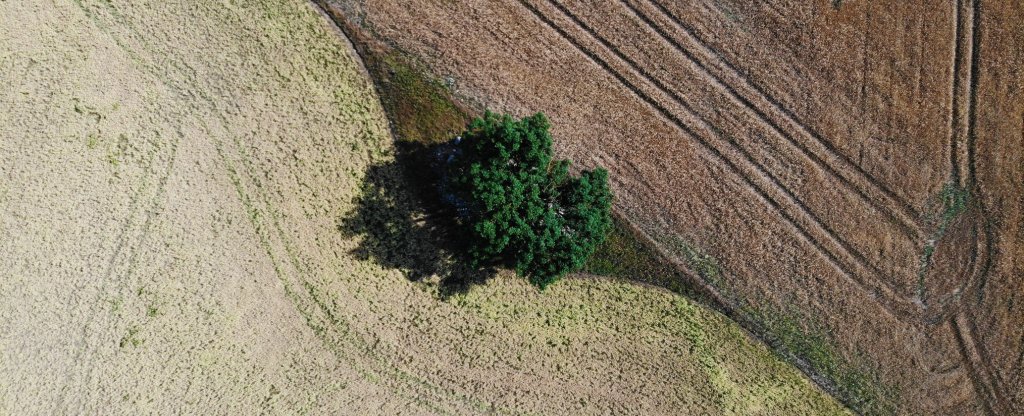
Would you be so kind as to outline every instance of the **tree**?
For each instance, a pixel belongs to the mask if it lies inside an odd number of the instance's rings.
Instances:
[[[539,113],[518,121],[507,115],[500,116],[487,112],[484,117],[473,120],[466,131],[439,153],[442,173],[441,190],[444,201],[459,212],[459,224],[467,240],[469,259],[473,267],[500,266],[511,268],[542,289],[565,274],[578,269],[603,241],[611,226],[610,208],[612,196],[607,183],[607,171],[600,168],[583,172],[577,178],[569,173],[570,162],[566,160],[553,161],[551,136],[548,132],[550,125],[545,116]]]

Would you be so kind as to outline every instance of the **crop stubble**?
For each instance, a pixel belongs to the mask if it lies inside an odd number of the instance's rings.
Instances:
[[[844,354],[878,373],[883,389],[899,392],[892,404],[906,411],[933,413],[1021,411],[1022,314],[1018,306],[1023,274],[1015,259],[1020,253],[1024,115],[1019,94],[1022,35],[1021,6],[999,1],[903,2],[784,3],[550,0],[418,2],[411,6],[387,0],[340,1],[371,33],[421,57],[438,75],[454,78],[456,92],[477,103],[517,113],[544,111],[554,119],[557,150],[587,166],[598,164],[611,168],[620,211],[655,242],[678,237],[714,255],[725,271],[724,287],[711,287],[738,310],[784,309],[789,305],[823,323],[844,347]],[[968,208],[946,223],[936,201],[948,186],[969,194]]]
[[[697,413],[843,413],[838,405],[724,317],[672,294],[626,283],[591,279],[570,280],[542,294],[507,274],[460,297],[441,301],[435,282],[411,283],[401,272],[353,254],[362,237],[343,234],[338,226],[354,209],[369,169],[378,168],[400,185],[387,124],[373,89],[350,48],[309,3],[286,0],[252,2],[60,1],[0,2],[0,101],[7,110],[0,115],[0,393],[0,411],[15,413],[308,413],[403,414],[674,412],[684,408]],[[409,209],[400,194],[377,211]]]

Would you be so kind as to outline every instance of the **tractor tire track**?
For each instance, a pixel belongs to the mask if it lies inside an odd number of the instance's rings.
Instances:
[[[980,70],[980,22],[981,6],[979,0],[957,0],[954,5],[955,22],[952,73],[950,128],[950,156],[951,176],[960,188],[970,190],[975,199],[979,197],[975,166],[978,75]],[[954,316],[950,318],[963,360],[967,363],[968,373],[985,407],[990,414],[1010,414],[1013,401],[1006,396],[1009,385],[993,367],[985,346],[977,336],[976,317],[962,301],[953,310]],[[979,305],[983,296],[987,275],[990,271],[993,237],[987,223],[979,224],[977,247],[972,257],[973,271],[963,286],[965,291],[976,291]],[[1018,359],[1013,372],[1019,372],[1021,360]],[[983,222],[987,216],[983,206],[980,215]]]
[[[970,4],[972,0],[957,0],[954,9],[955,22],[952,70],[951,105],[950,117],[949,157],[953,180],[962,187],[966,186],[967,178],[970,168],[966,166],[969,160],[966,149],[969,145],[968,135],[971,128],[970,106],[972,101],[973,77],[972,58],[974,50],[971,38],[973,34],[973,8]]]
[[[172,173],[177,156],[181,135],[179,131],[177,137],[169,143],[168,165],[157,181],[156,188],[153,194],[147,201],[150,206],[144,214],[140,214],[144,196],[156,171],[154,166],[162,149],[158,148],[147,155],[143,175],[138,186],[129,201],[128,214],[115,240],[115,245],[104,269],[95,301],[91,302],[86,313],[88,318],[82,328],[81,339],[74,360],[76,366],[64,377],[64,385],[61,390],[59,403],[65,403],[68,395],[73,389],[76,378],[84,377],[83,381],[88,383],[93,376],[94,367],[86,365],[88,361],[85,357],[95,354],[100,349],[100,345],[90,345],[88,341],[95,325],[100,319],[107,304],[104,299],[111,292],[120,292],[124,285],[124,281],[133,273],[139,249],[147,241],[152,220],[160,210],[160,201],[164,199],[166,185]],[[99,18],[90,8],[80,1],[74,2],[87,18],[99,29],[106,34],[127,54],[138,61],[136,53],[118,40],[108,25]],[[114,278],[119,258],[125,258],[127,270],[124,277]],[[145,216],[134,243],[129,242],[132,238],[132,230],[139,214]],[[152,68],[139,68],[152,75]],[[110,286],[118,282],[116,289]],[[83,373],[78,372],[81,367],[85,369]]]
[[[1022,375],[1021,373],[1024,368],[1024,344],[1024,336],[1023,334],[1018,342],[1018,344],[1021,348],[1017,358],[1016,357],[1015,363],[1011,370],[1011,374],[1013,374],[1013,378],[1011,380],[1011,386],[1020,386]],[[1014,400],[1019,405],[1021,401],[1019,389],[1018,392],[1013,394],[1015,395]]]
[[[387,387],[396,395],[415,403],[423,409],[439,414],[454,414],[437,406],[446,398],[439,396],[430,397],[434,401],[426,401],[421,397],[404,393],[398,386],[404,385],[413,387],[411,377],[402,377],[402,369],[387,364],[380,356],[376,355],[370,345],[350,328],[347,321],[330,309],[322,294],[304,278],[311,274],[308,267],[301,262],[293,249],[294,245],[286,236],[258,173],[262,171],[252,164],[256,158],[248,152],[239,135],[227,130],[226,134],[232,138],[230,145],[235,153],[237,166],[228,158],[223,141],[216,134],[211,134],[221,163],[235,188],[239,201],[249,215],[249,221],[289,299],[306,322],[308,327],[334,356],[361,374],[364,379]],[[199,89],[197,95],[209,108],[213,116],[226,128],[231,124],[215,99],[206,93],[204,89]],[[358,351],[369,357],[377,366],[359,361],[350,351]],[[198,79],[196,70],[182,62],[179,71],[191,74],[194,79]],[[245,188],[252,188],[256,197],[247,192]],[[243,182],[243,178],[249,183],[248,187]],[[394,373],[401,375],[395,378]]]
[[[240,199],[250,215],[250,220],[290,297],[310,325],[327,347],[353,368],[361,372],[366,379],[378,379],[396,395],[417,403],[425,409],[440,414],[456,414],[438,406],[447,401],[446,393],[455,396],[454,392],[444,392],[397,367],[388,365],[386,359],[375,352],[370,344],[351,329],[346,320],[338,316],[330,307],[324,296],[307,278],[314,273],[299,257],[294,244],[287,236],[280,222],[280,218],[258,174],[263,171],[263,178],[269,178],[265,172],[251,162],[258,159],[248,152],[237,134],[231,134],[233,146],[241,169],[233,166],[223,153],[223,144],[218,139],[216,144],[225,167],[231,175]],[[358,351],[366,355],[376,366],[357,362],[348,351]],[[246,192],[241,176],[251,185],[255,198]],[[398,386],[404,385],[420,395],[405,394]],[[324,331],[327,326],[333,327],[337,335],[332,337]],[[281,263],[286,263],[293,273],[285,273]],[[469,398],[460,396],[454,398],[468,403]],[[389,376],[392,382],[384,382],[384,375]],[[275,251],[274,239],[281,248]],[[223,118],[220,111],[215,112]],[[428,402],[423,396],[430,397]]]
[[[548,0],[554,6],[571,19],[573,23],[628,65],[645,79],[657,87],[688,112],[696,122],[714,135],[729,143],[733,149],[740,153],[745,162],[754,166],[758,170],[758,175],[770,179],[773,187],[784,194],[801,211],[812,220],[810,228],[818,227],[824,230],[825,238],[840,248],[837,251],[848,253],[856,261],[848,263],[867,270],[874,275],[876,279],[895,294],[891,295],[898,298],[896,287],[890,283],[885,274],[823,221],[801,200],[774,175],[758,161],[744,147],[740,146],[733,140],[729,139],[715,126],[699,115],[695,109],[675,90],[642,68],[637,62],[625,55],[557,0]],[[712,77],[712,82],[725,88],[729,88],[716,80]]]
[[[709,132],[705,135],[715,139],[719,146],[713,145],[705,139],[690,124],[703,124],[697,120],[685,121],[643,91],[594,52],[590,50],[527,0],[519,0],[521,5],[623,85],[635,95],[653,108],[686,135],[691,137],[711,156],[725,165],[745,182],[748,188],[767,205],[779,213],[798,235],[811,245],[834,267],[848,279],[869,293],[888,311],[897,316],[915,316],[921,312],[910,300],[899,296],[881,279],[870,281],[861,278],[862,273],[855,273],[850,269],[871,270],[854,255],[845,250],[845,243],[839,242],[837,236],[819,222],[816,216],[812,213],[759,164],[752,160],[749,154],[724,137],[712,126],[704,124],[701,129]],[[601,38],[593,36],[609,50],[633,68],[640,78],[660,89],[661,93],[673,98],[678,105],[688,110],[692,117],[696,116],[678,95],[669,90],[659,81],[637,67],[631,60],[612,48]],[[548,2],[563,13],[569,21],[580,22],[560,4]],[[783,195],[789,210],[764,190],[770,189]],[[834,247],[834,251],[826,248],[819,240],[828,241]],[[790,213],[790,209],[802,214],[800,219]]]
[[[881,181],[868,173],[818,132],[802,121],[790,110],[747,77],[692,29],[656,0],[617,0],[669,43],[682,55],[699,67],[722,88],[738,101],[755,113],[760,120],[766,124],[821,169],[837,178],[866,202],[874,206],[884,213],[909,237],[920,240],[924,237],[923,226],[919,219],[920,215],[907,200],[899,196]],[[662,25],[657,24],[633,3],[642,2],[651,6],[685,36],[688,43],[700,51],[701,57],[696,56],[693,51],[682,45],[679,40],[667,33]],[[797,141],[796,135],[806,137]]]
[[[977,330],[974,316],[965,311],[949,321],[954,329],[954,334],[976,390],[980,396],[980,400],[989,414],[1000,415],[1014,414],[1009,410],[1014,409],[1005,395],[1007,391],[1001,387],[1001,379],[992,367],[985,349],[976,336]]]
[[[970,79],[968,92],[969,96],[969,114],[967,119],[968,123],[966,141],[966,148],[967,184],[971,187],[975,186],[976,170],[975,154],[976,146],[976,135],[975,126],[977,118],[978,97],[977,93],[978,87],[978,75],[980,71],[980,44],[981,38],[980,34],[981,0],[962,0],[971,2],[971,26]]]
[[[154,219],[162,212],[162,202],[166,196],[166,186],[173,172],[178,153],[178,145],[182,136],[179,131],[176,139],[170,143],[170,152],[168,166],[160,178],[149,209],[145,211],[145,219],[141,227],[137,241],[129,247],[125,265],[124,274],[115,278],[109,275],[104,278],[104,284],[116,281],[118,288],[114,291],[121,294],[135,273],[141,248],[145,247],[151,234],[150,230]],[[87,366],[85,381],[88,383],[92,378],[98,366]],[[101,313],[93,313],[93,320],[98,319]],[[117,328],[106,328],[111,332]],[[77,362],[85,362],[89,361],[81,359]]]
[[[293,242],[288,237],[261,178],[269,179],[268,172],[254,165],[253,160],[260,160],[249,152],[239,135],[228,131],[238,167],[231,163],[226,154],[224,144],[217,135],[212,135],[222,163],[230,176],[240,200],[249,214],[251,223],[286,290],[289,297],[306,320],[309,327],[338,358],[362,374],[364,378],[388,387],[395,394],[417,404],[423,409],[439,414],[453,414],[460,404],[481,410],[484,405],[454,391],[443,390],[396,366],[389,364],[387,359],[376,352],[372,345],[350,328],[347,321],[338,315],[330,308],[328,300],[307,278],[313,274],[308,266],[299,258]],[[205,92],[214,89],[211,84],[197,91],[198,98],[204,102],[225,128],[231,125],[218,101]],[[338,26],[331,14],[318,2],[309,2],[308,6],[321,13],[327,24]],[[181,61],[180,72],[189,74],[191,79],[201,80],[196,70]],[[370,363],[358,362],[350,351],[360,351]],[[251,185],[255,198],[246,191],[242,177]],[[488,408],[498,414],[509,414],[508,409]],[[419,394],[414,395],[403,392],[402,386]],[[285,273],[285,264],[293,273]],[[334,335],[329,334],[328,327],[333,328]],[[274,239],[281,248],[275,249]]]
[[[259,221],[260,213],[249,196],[244,192],[236,170],[225,155],[223,143],[204,120],[196,119],[212,139],[221,161],[237,191],[241,203],[250,215],[250,220],[288,297],[306,320],[310,328],[336,357],[361,373],[365,379],[382,383],[383,378],[378,375],[382,370],[372,371],[348,354],[345,345],[356,347],[356,351],[368,352],[373,350],[347,329],[347,324],[332,313],[321,300],[316,298],[310,285],[295,278],[286,277],[279,257],[274,254],[266,225]],[[126,53],[147,73],[154,77],[170,90],[186,96],[196,111],[203,106],[225,128],[230,125],[217,101],[202,88],[188,88],[188,80],[202,80],[200,73],[183,61],[169,58],[161,67],[148,62],[94,12],[102,10],[122,28],[127,30],[127,37],[139,41],[139,47],[154,56],[159,56],[161,51],[154,49],[147,43],[145,33],[124,18],[114,5],[106,2],[96,5],[87,5],[80,0],[75,3]],[[148,211],[138,242],[128,246],[126,276],[115,279],[121,288],[133,271],[138,248],[144,244],[154,213],[158,210],[155,204],[162,199],[163,190],[171,174],[170,168],[160,177],[157,194],[153,199],[154,207]],[[126,243],[120,241],[105,274],[101,296],[111,290],[107,288],[114,280],[113,271],[117,265],[117,259]],[[391,383],[393,392],[416,403],[422,408],[440,414],[452,413],[411,395],[404,394]],[[84,345],[74,361],[85,364],[89,360],[82,358],[97,352],[99,347]],[[61,403],[73,388],[77,372],[71,372],[62,392]],[[92,367],[87,367],[82,380],[87,384],[96,370]],[[231,133],[235,147],[241,156],[243,147],[237,135]],[[125,240],[132,220],[137,215],[131,214],[120,239]],[[170,119],[181,120],[188,118],[186,114],[174,113]],[[170,164],[172,168],[178,145],[177,141],[171,144],[174,151]],[[255,183],[257,190],[262,190],[253,174],[244,175]],[[270,207],[266,195],[260,192],[260,198],[265,207]],[[275,218],[273,222],[278,235],[283,234]],[[90,311],[90,316],[99,317],[102,310]],[[300,266],[292,262],[296,274],[301,274]],[[87,335],[91,327],[88,322],[83,331]],[[94,302],[95,309],[106,304],[102,302]],[[305,290],[296,290],[296,285],[302,286]],[[139,189],[148,188],[145,183]],[[178,131],[178,140],[183,135]],[[401,383],[402,378],[393,378]]]
[[[83,376],[87,383],[95,367],[87,365],[88,360],[84,358],[98,351],[99,345],[89,345],[90,334],[94,333],[94,327],[101,318],[105,316],[104,311],[108,305],[105,300],[111,292],[120,291],[111,287],[115,283],[123,283],[123,279],[114,277],[120,259],[125,259],[128,269],[124,277],[130,276],[139,248],[145,244],[154,215],[159,211],[159,201],[163,199],[165,187],[172,170],[177,154],[177,143],[172,141],[171,148],[170,162],[167,168],[157,181],[156,192],[148,199],[144,195],[151,186],[150,182],[155,174],[154,164],[157,153],[151,154],[145,168],[145,172],[134,194],[130,199],[128,213],[118,234],[114,248],[105,266],[95,300],[90,303],[85,313],[88,319],[82,328],[80,342],[75,357],[76,368],[66,375],[59,402],[63,403],[72,388],[76,376]],[[141,216],[145,217],[137,232],[132,232],[136,227],[136,219]],[[85,368],[84,375],[75,370]],[[147,204],[151,206],[143,211],[142,207]]]
[[[818,216],[787,188],[746,150],[724,135],[720,130],[699,116],[695,110],[679,94],[642,68],[637,63],[617,49],[564,6],[554,0],[547,0],[583,31],[626,64],[644,80],[652,84],[686,111],[693,124],[699,125],[706,133],[703,137],[713,137],[723,142],[728,151],[722,152],[719,147],[719,154],[733,154],[730,165],[736,167],[735,159],[747,163],[748,177],[757,178],[769,183],[760,187],[762,195],[766,196],[763,189],[770,188],[783,195],[782,200],[789,202],[793,209],[805,215],[807,219],[803,220],[802,229],[818,229],[818,234],[824,234],[823,238],[810,240],[818,249],[832,258],[837,259],[836,251],[852,258],[840,263],[844,265],[844,273],[858,276],[857,281],[860,275],[849,270],[855,267],[873,273],[877,279],[889,292],[886,297],[899,298],[882,272],[846,242],[833,230],[822,222]],[[713,147],[697,133],[693,127],[689,127],[687,132],[707,146]],[[826,240],[834,245],[833,250],[826,249],[819,240]],[[781,204],[775,199],[769,198],[776,209],[782,212]],[[797,219],[787,213],[786,219],[795,224]],[[614,71],[609,64],[605,70]],[[878,289],[874,287],[871,292],[877,293]],[[638,88],[635,92],[644,95]],[[737,167],[736,172],[742,171]]]

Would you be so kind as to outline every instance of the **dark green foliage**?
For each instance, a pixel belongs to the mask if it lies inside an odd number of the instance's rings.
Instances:
[[[612,197],[607,184],[607,171],[599,168],[574,177],[569,172],[570,162],[565,160],[553,161],[551,139],[548,120],[540,113],[517,121],[507,115],[501,116],[488,112],[483,117],[474,119],[455,148],[455,156],[443,166],[447,187],[444,192],[453,194],[456,200],[465,202],[464,217],[461,223],[468,240],[468,253],[471,263],[477,267],[496,265],[512,268],[539,287],[544,288],[568,272],[579,269],[605,237],[611,226],[610,208]]]

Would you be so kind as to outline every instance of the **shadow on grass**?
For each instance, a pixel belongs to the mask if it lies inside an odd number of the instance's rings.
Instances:
[[[439,278],[439,291],[442,297],[464,292],[474,284],[481,284],[495,275],[496,269],[471,269],[460,253],[466,253],[458,234],[453,214],[440,204],[435,186],[435,177],[428,164],[435,146],[398,142],[398,155],[392,162],[369,166],[354,211],[339,222],[339,230],[348,237],[362,237],[361,243],[352,252],[357,258],[374,261],[387,268],[401,270],[410,281],[420,281],[435,276]]]

